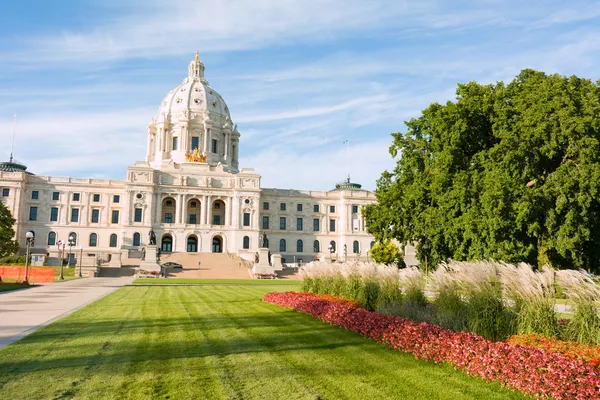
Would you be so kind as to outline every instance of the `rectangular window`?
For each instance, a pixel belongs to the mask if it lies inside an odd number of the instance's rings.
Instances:
[[[269,217],[267,216],[263,216],[262,221],[262,229],[266,230],[269,229]]]
[[[52,200],[54,201],[58,201],[60,197],[60,193],[58,192],[53,192],[52,196]]]
[[[196,136],[192,137],[192,151],[196,149],[199,149],[199,137],[194,137]]]
[[[114,195],[113,198],[113,203],[120,203],[120,195]]]
[[[195,214],[189,214],[189,222],[187,223],[192,224],[197,224],[197,215]]]
[[[98,209],[92,209],[91,222],[94,223],[98,223],[99,221],[99,216],[100,210]]]
[[[250,226],[250,213],[244,213],[243,216],[243,226]]]
[[[32,221],[36,221],[37,219],[37,207],[30,207],[29,220]]]
[[[263,202],[263,210],[269,210],[269,203],[267,202]]]
[[[217,140],[215,139],[213,139],[211,143],[211,149],[212,153],[217,153]]]
[[[316,219],[313,219],[313,231],[320,231],[320,220],[318,218],[314,218]]]
[[[297,210],[298,212],[302,212],[303,210],[303,205],[301,204],[297,204]]]
[[[214,215],[213,218],[213,225],[221,225],[221,216],[219,215]]]
[[[357,205],[353,205],[352,208],[352,213],[354,214],[358,214],[358,207]]]
[[[172,219],[173,219],[172,213],[165,213],[165,223],[172,223]]]
[[[8,197],[10,193],[10,189],[8,188],[3,188],[2,192],[2,196],[4,197]]]
[[[336,225],[335,222],[337,222],[333,219],[330,219],[329,224],[329,228],[330,232],[335,232]]]
[[[302,231],[303,229],[303,218],[297,218],[297,231]]]
[[[134,222],[142,222],[142,209],[140,208],[135,208],[134,211]]]
[[[39,198],[39,191],[32,191],[32,197],[30,197],[34,200],[38,200]]]
[[[172,150],[174,151],[178,150],[178,137],[173,137],[172,142]]]
[[[79,220],[79,209],[77,208],[73,208],[71,211],[71,222],[78,222]]]
[[[330,208],[330,213],[335,213],[335,206],[332,205],[328,208]]]
[[[77,202],[80,201],[80,193],[73,193],[73,201]]]
[[[280,203],[280,209],[281,211],[285,211],[286,209],[286,204],[284,203]]]
[[[119,222],[119,211],[117,210],[113,210],[112,212],[111,223],[116,224]]]
[[[280,217],[280,230],[285,230],[286,228],[286,217]]]
[[[100,202],[100,194],[94,194],[93,197],[93,202]]]
[[[319,212],[319,205],[317,204],[313,206],[313,211],[315,212]]]
[[[51,222],[55,222],[58,221],[58,214],[59,210],[58,207],[52,207],[51,209],[50,216],[50,220]]]

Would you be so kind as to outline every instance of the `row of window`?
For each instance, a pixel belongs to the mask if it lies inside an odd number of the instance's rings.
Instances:
[[[81,193],[72,193],[72,202],[79,202],[81,199]],[[31,200],[39,200],[39,191],[35,190],[31,192]],[[92,201],[95,203],[99,203],[101,199],[100,194],[92,194]],[[52,200],[57,202],[60,198],[60,192],[56,191],[52,193]],[[120,203],[120,195],[113,195],[113,203]],[[3,189],[3,195],[5,197],[9,195],[9,189]],[[4,194],[5,190],[7,194]]]
[[[98,236],[95,232],[89,235],[88,246],[91,247],[97,247],[98,243]],[[57,244],[57,235],[55,232],[51,232],[48,234],[47,245],[49,246],[53,246]],[[109,238],[109,247],[113,248],[117,247],[118,239],[117,234],[111,234]],[[133,238],[134,246],[140,246],[141,237],[139,233],[135,233]],[[68,235],[69,238],[74,237],[74,246],[78,246],[78,237],[76,233],[72,232]]]
[[[296,241],[296,253],[304,253],[304,241],[300,239]],[[287,252],[287,243],[285,239],[280,239],[279,244],[279,252]],[[337,246],[336,242],[332,240],[330,242],[328,250],[332,253],[337,253]],[[321,252],[321,249],[319,240],[314,240],[313,245],[313,252],[317,253]],[[248,236],[243,237],[243,249],[250,249],[250,240]],[[353,253],[357,254],[360,253],[360,243],[357,241],[353,241]],[[268,238],[264,245],[267,249],[269,246]],[[375,242],[371,242],[371,246],[372,248]]]
[[[31,206],[29,210],[29,221],[38,221],[38,206]],[[50,222],[57,222],[59,218],[59,207],[51,207],[50,212]],[[80,218],[80,208],[71,208],[71,215],[70,222],[79,222]],[[92,209],[90,220],[91,223],[99,223],[100,209]],[[142,222],[143,214],[143,210],[140,208],[134,208],[134,222]],[[119,222],[120,210],[111,210],[111,223],[118,224]]]
[[[262,229],[266,230],[270,229],[270,216],[262,216]],[[280,217],[279,222],[279,230],[286,230],[287,224],[287,217]],[[303,218],[299,216],[296,220],[296,231],[303,231]],[[320,218],[313,218],[313,231],[320,231]],[[329,219],[329,232],[336,232],[336,219]]]
[[[286,211],[287,205],[286,203],[280,203],[279,207],[280,211]],[[269,202],[263,202],[263,210],[269,210],[270,204]],[[316,204],[314,205],[313,206],[313,212],[320,212],[320,205]],[[329,212],[331,213],[335,213],[336,211],[336,206],[334,205],[330,205],[329,208]],[[352,208],[352,213],[357,215],[358,211],[358,205],[353,205]],[[303,210],[303,204],[298,203],[296,206],[298,212],[302,212]]]
[[[199,137],[192,137],[192,144],[191,149],[192,151],[198,149],[199,149]],[[172,140],[172,150],[175,151],[179,149],[179,142],[178,137],[173,137]],[[213,153],[217,153],[218,142],[216,139],[212,139],[211,144],[211,152]]]

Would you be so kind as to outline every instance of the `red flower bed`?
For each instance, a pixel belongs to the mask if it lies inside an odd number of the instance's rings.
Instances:
[[[579,360],[583,361],[595,367],[600,367],[600,347],[597,346],[587,345],[572,341],[561,341],[556,339],[548,338],[542,335],[536,334],[521,334],[510,338],[506,343],[537,348],[542,349],[549,352],[561,354],[567,358]]]
[[[404,352],[411,353],[417,358],[433,361],[437,363],[446,362],[467,373],[488,380],[496,381],[508,387],[536,397],[563,399],[600,399],[600,370],[580,360],[571,359],[558,354],[531,347],[489,341],[473,333],[465,332],[454,332],[428,323],[417,323],[398,317],[378,314],[352,305],[342,304],[305,293],[286,292],[288,293],[267,293],[262,301],[303,312],[328,323],[350,330]]]

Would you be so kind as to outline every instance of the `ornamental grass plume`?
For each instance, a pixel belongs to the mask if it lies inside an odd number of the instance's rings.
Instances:
[[[593,345],[600,345],[600,314],[599,316],[600,287],[585,271],[567,270],[556,271],[557,280],[568,300],[572,302],[574,306],[574,314],[572,319],[566,329],[566,335],[568,340],[575,340],[581,343]]]
[[[547,266],[538,271],[534,271],[532,266],[525,263],[514,265],[499,262],[497,265],[505,299],[509,300],[517,317],[517,330],[521,333],[536,333],[554,338],[559,336],[558,319],[555,308],[554,271]]]
[[[469,310],[462,294],[461,296],[460,286],[455,277],[452,267],[443,261],[431,275],[431,289],[434,293],[434,303],[436,311],[436,323],[442,327],[456,331],[464,331],[468,329],[467,319]]]
[[[469,330],[493,341],[504,340],[516,332],[516,316],[504,303],[502,295],[502,288],[499,275],[498,263],[491,261],[482,261],[460,262],[452,261],[450,265],[453,271],[453,275],[460,287],[465,293],[465,299],[468,311],[467,322]]]

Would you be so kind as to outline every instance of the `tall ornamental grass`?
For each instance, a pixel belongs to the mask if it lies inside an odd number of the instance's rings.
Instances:
[[[303,291],[318,294],[330,294],[354,300],[362,307],[372,311],[400,316],[418,322],[433,323],[454,331],[471,331],[493,341],[504,340],[515,334],[540,334],[549,338],[575,341],[585,344],[600,345],[600,316],[599,311],[600,287],[585,271],[555,271],[549,268],[535,270],[529,265],[523,263],[516,265],[492,261],[450,262],[440,264],[428,278],[429,284],[425,289],[425,277],[418,268],[399,269],[370,262],[353,262],[337,263],[313,262],[303,268]],[[573,306],[573,317],[571,321],[560,320],[555,309],[557,296],[566,297]]]
[[[582,271],[568,270],[556,271],[557,279],[565,295],[574,305],[574,314],[572,319],[566,329],[566,335],[568,340],[574,340],[583,344],[600,345],[600,317],[599,312],[600,288],[596,282],[586,273]]]
[[[309,293],[330,294],[355,300],[363,307],[373,311],[377,311],[394,306],[402,301],[402,293],[400,287],[399,272],[396,267],[387,266],[371,262],[362,262],[350,261],[342,263],[313,262],[305,265],[301,272],[303,280],[302,290]]]

